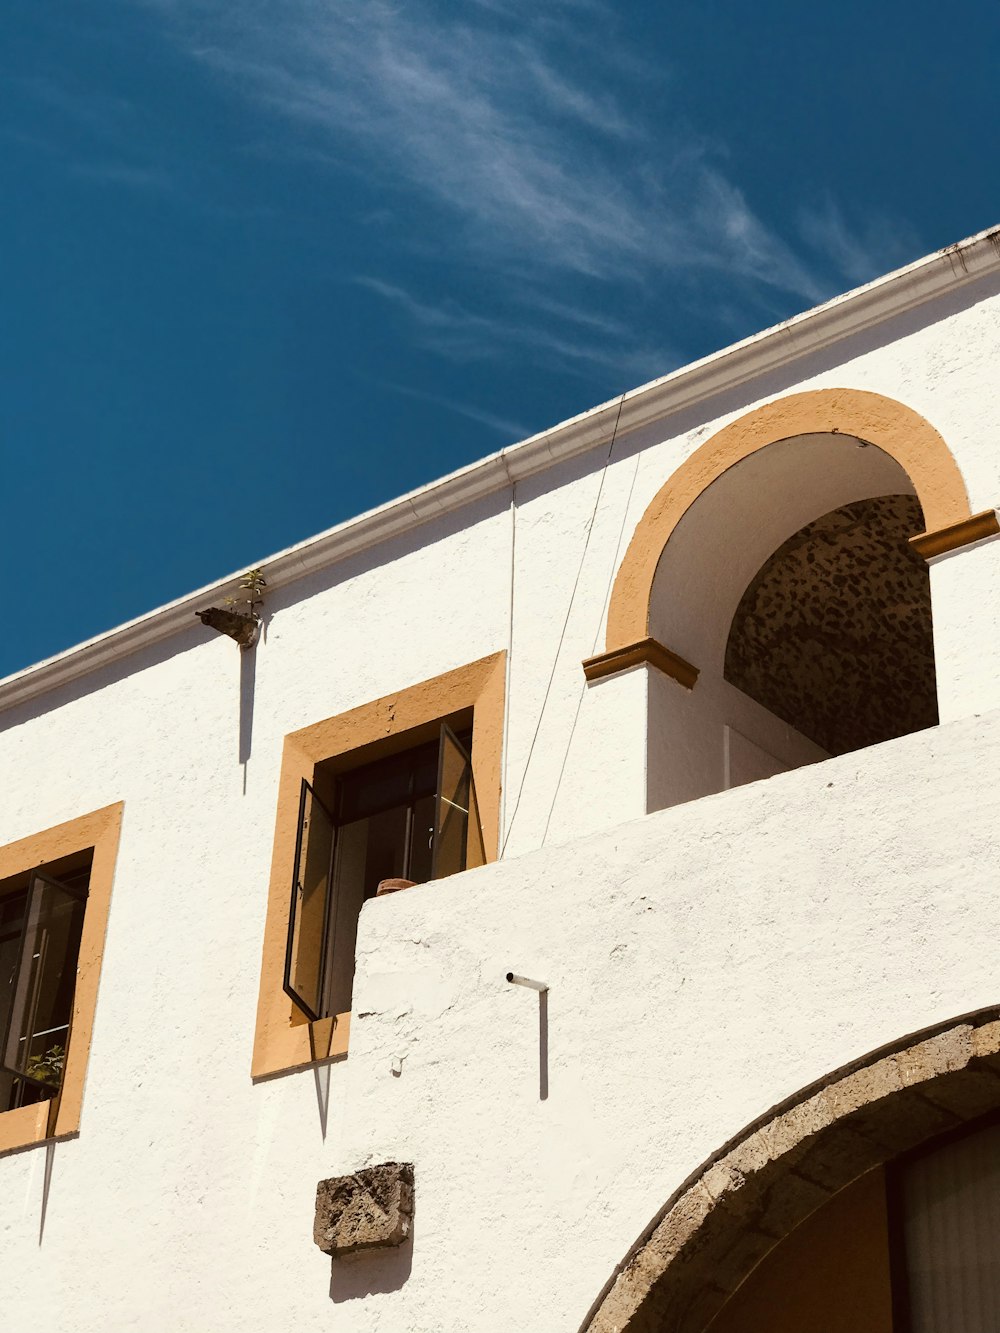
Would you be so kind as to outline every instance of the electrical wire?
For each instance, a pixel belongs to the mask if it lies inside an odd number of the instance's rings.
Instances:
[[[556,649],[551,669],[522,774],[517,796],[500,852],[499,860],[503,858],[512,832],[526,784],[531,761],[533,756],[551,691],[588,550],[595,520],[598,512],[608,470],[615,444],[627,390],[623,392],[619,400],[617,413],[608,450],[602,470],[593,509],[587,526],[585,540]]]
[[[505,828],[507,793],[507,766],[509,758],[509,732],[511,681],[513,656],[516,555],[516,522],[517,514],[516,481],[511,475],[505,454],[501,454],[506,474],[511,487],[510,515],[511,519],[507,658],[505,666],[503,735],[502,740],[502,775],[500,805],[500,829]]]
[[[619,558],[630,509],[641,458],[641,454],[637,454],[635,467],[623,511],[617,544],[611,566],[607,589],[598,621],[590,656],[596,654],[618,567]],[[576,706],[540,845],[544,846],[546,841],[568,760],[574,735],[587,688],[587,682],[585,678],[580,687]]]

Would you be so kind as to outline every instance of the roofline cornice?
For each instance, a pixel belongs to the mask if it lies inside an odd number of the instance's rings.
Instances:
[[[1000,227],[991,228],[704,358],[602,404],[258,563],[267,571],[269,591],[279,588],[456,509],[608,442],[621,403],[618,431],[622,434],[692,406],[798,358],[824,348],[1000,270]],[[193,612],[234,589],[243,572],[227,577],[0,681],[0,710],[20,704],[193,626]]]

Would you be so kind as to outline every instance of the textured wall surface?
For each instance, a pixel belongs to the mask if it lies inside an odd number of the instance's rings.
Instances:
[[[363,911],[359,948],[358,1021],[353,1031],[343,1152],[349,1161],[413,1160],[419,1181],[411,1265],[405,1282],[356,1308],[349,1327],[370,1330],[542,1328],[574,1333],[616,1265],[663,1204],[699,1164],[768,1108],[849,1061],[907,1033],[1000,1000],[993,950],[982,946],[999,927],[1000,793],[982,787],[981,774],[1000,762],[1000,712],[916,734],[642,819],[587,839],[374,902]],[[547,1098],[540,1098],[538,997],[504,981],[508,969],[547,982]]]
[[[724,785],[723,734],[707,760],[663,711],[653,720],[645,671],[585,688],[579,663],[598,647],[615,564],[644,508],[675,467],[713,431],[758,403],[797,388],[850,385],[897,397],[933,422],[957,455],[976,511],[1000,500],[1000,400],[994,391],[1000,300],[983,284],[857,336],[620,440],[602,486],[603,448],[518,484],[512,596],[510,494],[476,502],[276,593],[254,658],[200,626],[0,717],[0,843],[123,800],[124,820],[79,1139],[0,1158],[0,1273],[9,1323],[63,1333],[313,1330],[574,1329],[627,1247],[681,1178],[754,1115],[825,1071],[902,1032],[998,998],[981,944],[996,932],[997,810],[988,774],[1000,756],[997,715],[1000,685],[990,656],[1000,618],[998,542],[939,560],[931,571],[942,713],[955,724],[646,818],[646,727],[659,727],[656,782],[678,799]],[[503,863],[366,906],[351,1053],[345,1062],[252,1085],[249,1070],[282,738],[291,731],[509,646]],[[413,1237],[391,1261],[348,1259],[333,1272],[310,1238],[316,1181],[383,1160],[413,1161],[418,1182]],[[748,742],[790,764],[821,756],[789,728],[762,735],[769,715],[750,699],[725,713]],[[510,967],[549,980],[549,1098],[540,1102],[538,997],[503,982]]]

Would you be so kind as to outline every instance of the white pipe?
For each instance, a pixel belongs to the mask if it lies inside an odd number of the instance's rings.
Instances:
[[[516,974],[509,971],[506,975],[506,980],[510,983],[520,985],[537,991],[541,993],[546,993],[549,989],[548,983],[533,980]]]

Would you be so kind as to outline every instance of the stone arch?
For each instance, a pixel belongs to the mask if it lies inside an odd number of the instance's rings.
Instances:
[[[950,1130],[1000,1109],[1000,1006],[991,1007],[907,1037],[842,1068],[790,1098],[745,1129],[691,1175],[673,1195],[612,1276],[582,1325],[579,1333],[700,1333],[752,1270],[792,1230],[832,1196],[870,1170]]]
[[[693,453],[670,477],[647,508],[634,533],[614,582],[608,615],[605,651],[613,654],[647,639],[649,632],[649,609],[656,569],[677,524],[703,491],[735,464],[771,444],[801,436],[841,433],[875,446],[896,460],[910,477],[923,512],[928,535],[963,524],[971,517],[966,486],[952,454],[941,435],[921,415],[895,400],[870,391],[840,388],[808,391],[784,397],[756,409],[721,429]]]

